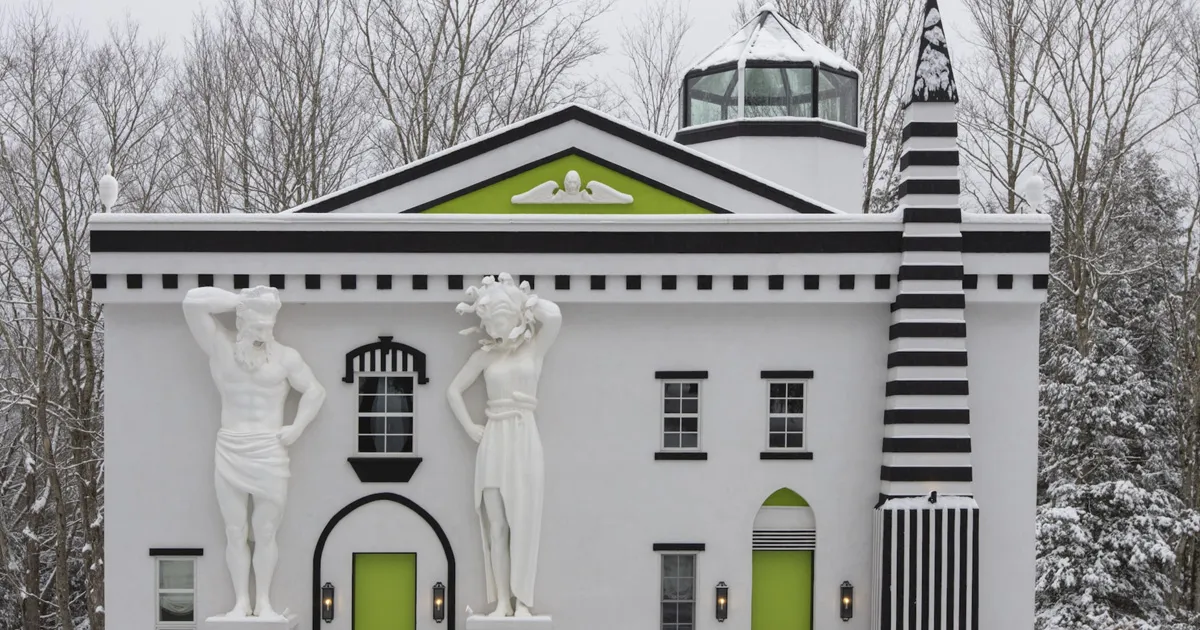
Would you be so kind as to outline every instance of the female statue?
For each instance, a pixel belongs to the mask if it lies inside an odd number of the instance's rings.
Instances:
[[[498,277],[484,277],[482,286],[467,288],[466,293],[473,303],[459,303],[457,313],[477,313],[481,325],[462,331],[463,335],[481,332],[486,336],[450,385],[446,394],[452,411],[469,436],[478,443],[474,489],[474,502],[480,518],[488,599],[498,603],[490,616],[530,616],[533,603],[542,509],[544,477],[543,451],[535,419],[537,388],[544,358],[561,328],[561,312],[555,303],[531,295],[527,282],[517,287],[508,273]],[[466,408],[462,393],[483,374],[487,395],[486,424],[475,424]]]

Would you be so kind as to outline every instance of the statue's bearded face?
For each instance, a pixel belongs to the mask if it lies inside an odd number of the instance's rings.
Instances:
[[[273,339],[273,327],[275,323],[274,315],[247,309],[238,314],[237,321],[237,336],[235,350],[235,358],[242,367],[253,370],[259,367],[269,359],[270,343]]]

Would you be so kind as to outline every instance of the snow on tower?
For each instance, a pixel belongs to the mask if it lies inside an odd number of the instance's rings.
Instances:
[[[862,165],[866,136],[858,122],[858,85],[861,74],[851,63],[779,14],[772,4],[765,5],[732,36],[685,74],[681,104],[681,124],[674,140],[846,212],[862,212]]]
[[[909,101],[905,109],[898,195],[904,223],[898,293],[892,308],[885,403],[880,502],[875,515],[874,627],[901,630],[935,627],[969,630],[978,628],[978,505],[973,497],[966,341],[965,303],[956,117],[957,92],[946,36],[937,0],[926,0]]]

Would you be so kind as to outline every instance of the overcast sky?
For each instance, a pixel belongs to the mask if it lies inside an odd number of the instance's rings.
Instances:
[[[189,33],[194,15],[203,8],[216,8],[222,0],[49,0],[61,18],[73,20],[96,37],[103,37],[111,20],[122,21],[126,14],[133,16],[147,35],[162,35],[169,43],[172,50],[180,50],[182,40]],[[727,38],[736,26],[731,17],[737,0],[689,0],[688,4],[693,22],[686,44],[686,56],[690,62],[696,61]],[[618,29],[622,19],[629,19],[646,0],[615,0],[614,10],[599,24],[611,53],[600,65],[619,64],[620,43]],[[965,47],[963,33],[969,23],[961,0],[940,0],[940,5],[946,20],[952,53],[956,58],[962,55]],[[17,3],[23,0],[0,0],[0,5],[10,2]],[[924,0],[910,0],[922,4]]]

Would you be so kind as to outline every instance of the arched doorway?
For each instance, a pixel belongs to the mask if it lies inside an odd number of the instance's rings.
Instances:
[[[384,492],[361,497],[342,508],[327,523],[317,541],[313,554],[312,601],[312,618],[313,630],[323,630],[320,610],[323,561],[331,536],[338,524],[365,506],[380,505],[400,505],[407,509],[410,515],[412,532],[427,525],[428,544],[439,548],[444,557],[444,570],[446,588],[445,615],[448,628],[454,628],[456,613],[456,566],[454,554],[448,537],[438,521],[427,511],[415,502],[399,494]],[[407,564],[417,558],[400,557],[415,554],[387,553],[383,554],[363,554],[377,557],[371,559],[387,564]],[[344,611],[338,616],[338,624],[353,627],[353,607],[350,616],[345,615],[347,601],[353,601],[353,592],[350,588],[350,600],[338,599],[344,603],[339,607]],[[375,567],[363,566],[366,570],[374,569],[386,571],[389,567]],[[354,557],[345,557],[340,559],[350,563]],[[345,588],[347,580],[343,579],[341,588]],[[344,623],[347,619],[351,620],[350,626]],[[357,575],[357,567],[350,565]]]
[[[784,487],[772,494],[763,504],[755,518],[753,537],[752,630],[812,630],[812,602],[816,530],[814,513],[802,496]]]

